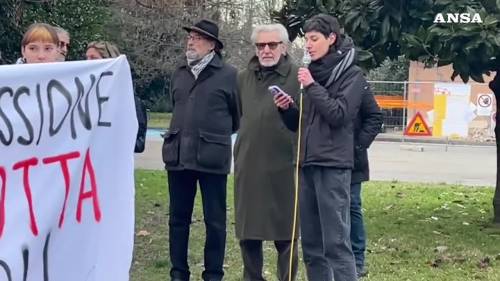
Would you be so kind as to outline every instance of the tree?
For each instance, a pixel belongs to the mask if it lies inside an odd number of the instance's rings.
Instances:
[[[293,39],[301,33],[301,27],[306,19],[317,13],[327,13],[337,16],[344,25],[346,32],[352,37],[359,49],[359,57],[360,65],[368,69],[378,65],[387,57],[394,59],[403,54],[409,59],[423,62],[428,66],[441,66],[451,64],[454,71],[451,79],[460,76],[465,83],[471,78],[476,81],[483,82],[483,74],[491,75],[493,71],[500,72],[500,0],[286,0],[283,9],[273,12],[273,18],[286,25]],[[480,15],[482,23],[433,23],[437,13],[468,13],[471,17],[476,14]],[[500,127],[496,126],[495,131],[497,150],[497,176],[495,196],[493,200],[494,212],[494,222],[500,223]],[[497,100],[500,101],[499,75],[489,84]],[[500,112],[500,102],[497,102],[497,112]],[[499,125],[500,119],[497,113],[496,121]]]
[[[19,56],[20,48],[21,36],[21,32],[20,21],[18,16],[22,4],[15,0],[7,0],[0,5],[0,38],[3,38],[0,41],[0,64],[9,64],[15,62]]]
[[[371,69],[367,75],[367,79],[373,81],[407,81],[409,74],[409,67],[410,61],[403,56],[399,56],[397,60],[391,60],[387,57],[378,67]]]
[[[111,37],[127,55],[132,66],[135,89],[137,94],[146,101],[147,107],[152,111],[167,111],[171,110],[169,95],[170,77],[176,67],[184,58],[184,53],[186,33],[181,27],[190,25],[202,18],[208,18],[217,22],[220,28],[219,35],[225,46],[223,52],[224,57],[227,62],[240,68],[245,66],[250,56],[255,51],[249,39],[253,24],[269,21],[271,9],[278,8],[278,0],[263,1],[253,0],[115,0],[111,6],[113,17],[107,30]]]
[[[80,0],[76,1],[72,0],[25,0],[26,4],[23,14],[22,21],[23,30],[33,22],[44,22],[56,26],[62,27],[70,33],[71,39],[71,47],[69,51],[68,59],[73,60],[80,59],[84,59],[87,44],[92,41],[106,39],[104,28],[109,22],[110,14],[107,8],[108,0]]]
[[[136,93],[145,101],[148,108],[152,111],[171,111],[169,95],[170,77],[183,58],[186,34],[182,27],[191,25],[192,21],[202,18],[209,18],[219,22],[223,15],[220,8],[223,1],[199,0],[118,0],[113,3],[112,8],[113,14],[112,23],[107,29],[113,41],[117,42],[120,47],[129,58],[133,71],[134,84]]]
[[[7,0],[0,5],[0,35],[2,39],[0,42],[0,49],[2,52],[0,59],[0,63],[14,63],[21,54],[21,48],[20,46],[22,35],[27,27],[34,22],[43,22],[64,28],[71,34],[71,46],[69,55],[69,59],[82,59],[85,51],[86,44],[91,41],[104,38],[103,27],[109,18],[109,14],[106,8],[107,0],[81,0],[77,1],[69,0]]]

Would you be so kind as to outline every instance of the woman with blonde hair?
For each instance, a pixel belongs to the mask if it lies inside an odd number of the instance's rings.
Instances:
[[[86,56],[87,60],[102,59],[119,57],[120,53],[116,45],[106,41],[93,41],[95,42],[90,42],[87,46]]]
[[[43,23],[34,23],[28,27],[28,29],[25,33],[21,42],[22,59],[19,63],[44,63],[57,61],[58,51],[58,45],[59,41],[56,30],[51,25]]]
[[[117,57],[121,54],[115,44],[105,41],[95,41],[88,44],[87,47],[86,56],[87,60],[93,60],[100,59],[113,58]],[[146,142],[147,120],[148,119],[145,107],[142,101],[134,94],[134,98],[138,123],[139,126],[134,150],[136,153],[140,153],[144,151]]]

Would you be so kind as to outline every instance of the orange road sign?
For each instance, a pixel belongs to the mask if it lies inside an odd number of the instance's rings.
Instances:
[[[405,131],[405,135],[414,136],[432,136],[431,130],[430,130],[420,112],[417,112],[408,125]]]

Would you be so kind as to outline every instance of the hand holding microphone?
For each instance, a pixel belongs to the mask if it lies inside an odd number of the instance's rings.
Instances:
[[[299,68],[298,73],[298,80],[301,84],[301,90],[305,87],[309,86],[310,84],[314,83],[314,80],[308,68],[307,68],[309,64],[310,64],[312,59],[307,49],[304,49],[304,57],[303,55],[302,61],[303,67]]]
[[[306,87],[315,82],[309,70],[309,69],[302,67],[298,69],[298,80],[301,84],[301,89],[303,89],[303,87]]]

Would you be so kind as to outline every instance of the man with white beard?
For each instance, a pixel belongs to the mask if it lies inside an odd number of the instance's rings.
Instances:
[[[243,281],[260,281],[265,280],[262,274],[263,260],[263,241],[273,241],[278,255],[277,281],[289,281],[289,271],[293,272],[291,280],[295,280],[297,269],[297,241],[292,241],[292,236],[294,205],[294,150],[295,134],[286,128],[280,117],[280,112],[273,101],[276,96],[290,99],[297,98],[300,86],[296,78],[298,69],[286,51],[290,43],[287,31],[281,24],[259,25],[253,31],[251,40],[255,47],[255,54],[250,60],[246,69],[238,75],[238,87],[242,108],[241,126],[235,146],[235,215],[236,235],[239,240],[244,267]],[[271,93],[268,89],[273,85],[284,91]],[[290,270],[290,255],[292,255],[292,270]]]

